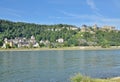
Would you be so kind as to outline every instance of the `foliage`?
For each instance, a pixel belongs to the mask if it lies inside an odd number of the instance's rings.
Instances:
[[[90,82],[92,80],[88,77],[80,75],[82,74],[77,74],[77,75],[71,78],[71,82]]]
[[[0,40],[0,46],[4,45],[3,44],[2,40],[1,42]]]
[[[38,45],[41,47],[45,47],[45,44],[41,43]]]
[[[74,46],[101,46],[105,48],[107,47],[114,46],[120,46],[120,32],[118,29],[117,31],[113,30],[111,31],[107,30],[103,31],[104,30],[98,29],[94,30],[92,27],[88,27],[89,31],[85,32],[81,32],[81,31],[80,27],[78,30],[71,30],[71,26],[72,28],[76,28],[76,26],[64,24],[47,25],[43,25],[30,23],[18,22],[13,22],[5,20],[0,20],[0,46],[1,46],[4,40],[4,38],[13,39],[16,37],[23,37],[30,38],[32,35],[36,37],[37,42],[40,42],[41,40],[46,41],[46,40],[50,41],[50,44],[40,44],[41,48],[42,47],[46,46],[52,48],[58,47],[62,47],[67,46],[65,47]],[[56,43],[56,40],[60,38],[62,38],[64,39],[64,43],[62,44]]]
[[[6,48],[10,48],[12,47],[8,44],[6,44]]]
[[[49,40],[51,42],[55,42],[56,40],[57,39],[62,38],[66,40],[70,38],[70,36],[74,35],[76,32],[77,31],[68,30],[66,29],[70,29],[67,27],[76,27],[74,26],[65,24],[49,25],[41,25],[29,23],[19,22],[13,22],[5,20],[0,20],[0,37],[3,41],[4,38],[9,38],[7,39],[18,37],[23,37],[30,38],[32,34],[34,36],[36,36],[34,37],[38,40],[36,41],[45,40]]]
[[[72,82],[119,82],[119,81],[111,79],[95,79],[85,76],[80,75],[82,74],[77,74],[70,79],[71,81]]]

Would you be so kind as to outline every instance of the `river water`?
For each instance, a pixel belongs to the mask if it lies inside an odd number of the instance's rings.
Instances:
[[[120,76],[120,50],[85,50],[87,51],[81,50],[57,50],[53,51],[49,50],[50,51],[45,50],[47,51],[1,51],[0,54],[0,82],[68,82],[70,81],[70,77],[74,76],[76,73],[80,73],[83,75],[89,76],[93,78],[107,78]]]

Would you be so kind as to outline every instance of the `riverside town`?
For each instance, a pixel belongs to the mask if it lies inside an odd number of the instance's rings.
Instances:
[[[120,30],[113,26],[106,25],[101,27],[96,24],[92,26],[83,25],[80,27],[76,27],[78,26],[64,24],[48,25],[42,25],[29,23],[19,22],[13,22],[6,20],[0,20],[0,44],[1,48],[37,48],[42,47],[57,48],[66,47],[83,46],[100,46],[106,48],[106,47],[115,46],[120,46]]]
[[[120,0],[0,0],[0,82],[120,82]]]

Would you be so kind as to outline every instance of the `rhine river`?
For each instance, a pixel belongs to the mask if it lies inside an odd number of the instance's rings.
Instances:
[[[47,50],[45,51],[1,51],[0,54],[0,82],[68,82],[70,81],[70,77],[74,76],[76,73],[80,73],[84,75],[89,76],[93,78],[107,78],[120,76],[120,50],[85,50],[87,51],[81,50],[56,50],[50,51],[52,50],[47,51]]]

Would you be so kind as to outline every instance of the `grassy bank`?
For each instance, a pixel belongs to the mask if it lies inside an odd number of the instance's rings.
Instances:
[[[109,50],[120,49],[120,47],[116,47],[116,46],[108,48],[104,48],[97,46],[96,47],[90,46],[79,46],[75,47],[68,47],[54,48],[46,48],[48,47],[41,48],[12,48],[6,49],[0,48],[0,51],[33,51],[46,50]]]
[[[85,76],[80,75],[82,74],[76,74],[76,75],[71,78],[70,77],[71,82],[120,82],[120,77],[113,78],[109,79],[95,79]]]

